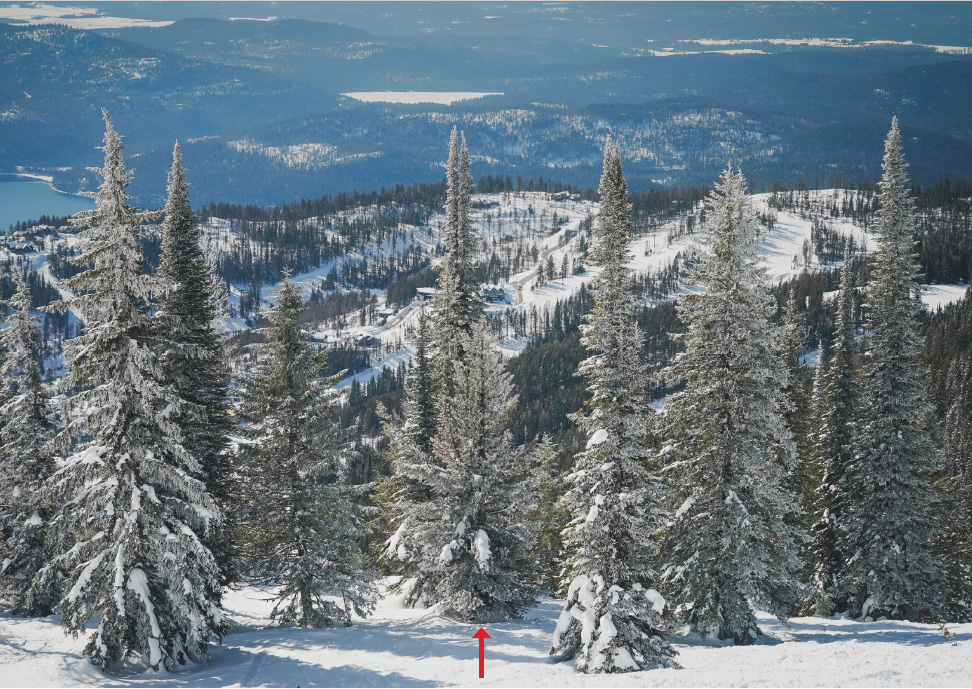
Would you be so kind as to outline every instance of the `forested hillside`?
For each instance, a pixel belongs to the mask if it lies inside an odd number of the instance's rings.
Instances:
[[[4,330],[3,598],[12,612],[33,618],[57,614],[67,632],[79,632],[97,616],[83,651],[98,668],[178,669],[188,661],[206,662],[231,628],[223,614],[225,592],[241,586],[266,592],[271,626],[321,628],[359,624],[393,595],[401,611],[432,608],[448,620],[479,624],[522,619],[547,594],[565,598],[551,635],[552,657],[586,674],[679,668],[681,632],[742,646],[759,642],[773,623],[801,616],[938,624],[943,632],[970,619],[969,329],[972,220],[968,182],[908,183],[903,136],[894,119],[878,185],[841,176],[841,187],[774,183],[758,194],[738,167],[728,167],[712,187],[629,192],[619,143],[607,140],[600,189],[580,189],[551,179],[489,174],[474,180],[471,141],[453,129],[445,181],[301,200],[275,207],[212,202],[195,210],[179,144],[173,151],[164,209],[138,211],[124,190],[133,176],[108,112],[96,211],[16,225],[2,252],[8,326]]]

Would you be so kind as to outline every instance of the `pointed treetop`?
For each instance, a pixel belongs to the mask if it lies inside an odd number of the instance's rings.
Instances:
[[[130,214],[135,212],[135,208],[127,206],[129,195],[124,191],[131,179],[131,171],[125,169],[122,152],[125,147],[122,143],[121,137],[113,127],[111,116],[107,110],[101,109],[106,127],[102,146],[98,148],[104,152],[104,168],[90,168],[104,178],[95,197],[99,213],[102,218],[112,217],[117,220],[130,221]]]
[[[174,145],[172,158],[173,160],[168,176],[168,182],[169,200],[173,196],[172,191],[175,189],[182,190],[186,190],[188,186],[183,165],[180,146],[177,140]]]
[[[885,153],[882,165],[884,173],[884,178],[881,182],[882,191],[888,188],[899,185],[903,187],[907,184],[907,176],[905,171],[908,165],[904,158],[902,146],[902,137],[896,115],[892,120],[892,125],[885,142]]]
[[[459,131],[457,126],[454,126],[450,134],[449,153],[447,169],[452,173],[458,162],[459,148]]]
[[[178,171],[183,179],[183,183],[185,183],[184,167],[182,161],[181,148],[177,139],[174,144],[173,153],[173,163],[170,172],[170,185],[173,174]]]
[[[464,172],[467,176],[470,168],[470,164],[468,148],[464,132],[460,132],[460,171]]]
[[[610,133],[606,137],[604,146],[603,159],[604,170],[607,171],[614,150],[614,146],[612,144],[612,139]]]

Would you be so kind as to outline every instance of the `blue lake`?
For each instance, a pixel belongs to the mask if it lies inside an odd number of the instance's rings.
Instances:
[[[55,191],[44,181],[11,174],[0,173],[0,232],[7,233],[9,225],[18,221],[37,220],[41,215],[56,216],[68,215],[84,210],[93,209],[95,205],[93,199]]]

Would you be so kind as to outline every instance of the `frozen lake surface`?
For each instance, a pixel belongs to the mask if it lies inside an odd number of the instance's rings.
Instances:
[[[363,102],[381,102],[405,104],[431,103],[435,104],[450,105],[454,102],[476,99],[492,95],[504,95],[503,93],[491,92],[439,92],[417,91],[376,91],[374,92],[349,92],[341,95]]]

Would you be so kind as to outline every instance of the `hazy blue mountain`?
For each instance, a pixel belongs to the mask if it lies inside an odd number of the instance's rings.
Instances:
[[[94,33],[47,25],[21,28],[0,23],[0,57],[4,75],[0,83],[0,104],[3,110],[3,124],[0,133],[0,170],[23,164],[32,168],[89,165],[98,159],[94,146],[100,141],[101,107],[108,107],[127,135],[128,145],[138,153],[157,146],[171,148],[173,139],[221,135],[259,123],[326,109],[336,101],[317,91],[253,69],[186,58]]]
[[[109,108],[123,132],[137,173],[131,191],[142,206],[161,203],[172,140],[181,139],[197,202],[281,203],[300,197],[441,179],[444,135],[455,123],[467,131],[475,174],[542,176],[585,186],[596,183],[604,136],[610,131],[622,145],[626,173],[633,187],[709,183],[731,157],[758,183],[835,176],[876,179],[882,137],[894,114],[902,121],[913,178],[924,183],[969,175],[972,152],[972,54],[934,46],[968,46],[972,7],[962,3],[753,4],[749,3],[513,3],[95,3],[105,15],[172,21],[167,27],[89,30],[1,25],[0,168],[46,169],[64,190],[89,189],[94,184],[84,167],[98,161],[101,106]],[[358,103],[340,94],[371,90],[499,92],[504,95],[445,106]],[[803,37],[846,40],[808,46]],[[230,21],[231,17],[274,17],[274,21]]]

